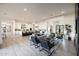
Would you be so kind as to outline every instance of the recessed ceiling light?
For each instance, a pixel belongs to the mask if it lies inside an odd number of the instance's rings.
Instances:
[[[27,8],[24,8],[24,11],[27,11]]]

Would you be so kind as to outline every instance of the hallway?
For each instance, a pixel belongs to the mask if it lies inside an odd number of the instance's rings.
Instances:
[[[19,36],[13,37],[9,36],[9,39],[8,36],[6,40],[5,38],[4,41],[6,43],[2,44],[2,45],[0,49],[0,56],[46,56],[47,54],[47,52],[45,51],[41,51],[40,53],[39,48],[35,48],[35,47],[30,45],[30,42],[29,37],[23,37]],[[60,44],[58,48],[57,49],[55,54],[52,55],[57,56],[76,56],[76,51],[74,46],[74,42],[73,41],[69,41],[65,39],[64,41],[63,39],[62,44],[60,41]],[[8,42],[9,42],[9,43],[8,44]]]

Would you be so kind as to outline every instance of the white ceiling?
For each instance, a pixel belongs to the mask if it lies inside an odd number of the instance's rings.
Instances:
[[[51,16],[55,16],[60,14],[65,13],[65,14],[68,13],[75,11],[75,4],[70,4],[72,3],[69,4],[65,3],[67,4],[63,3],[65,4],[60,4],[56,3],[58,4],[54,3],[41,3],[43,4],[39,3],[15,3],[17,4],[13,3],[3,3],[1,4],[0,2],[0,17],[4,17],[8,19],[12,19],[18,21],[31,22],[33,22],[38,21],[38,22],[42,20],[47,17]],[[24,8],[26,8],[26,11],[24,11]]]

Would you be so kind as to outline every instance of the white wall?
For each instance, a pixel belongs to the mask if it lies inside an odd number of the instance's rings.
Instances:
[[[55,28],[57,24],[59,25],[63,25],[67,24],[72,25],[72,30],[71,35],[73,39],[75,35],[75,13],[70,14],[66,15],[65,15],[54,18],[48,19],[42,22],[38,23],[41,29],[42,25],[45,29],[46,25],[48,27],[51,25],[53,25],[53,31],[55,34],[56,30]],[[65,33],[65,28],[64,31]],[[49,33],[49,32],[48,31],[48,33]]]

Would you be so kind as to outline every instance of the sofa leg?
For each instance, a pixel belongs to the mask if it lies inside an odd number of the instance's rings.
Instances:
[[[56,52],[54,49],[52,52],[48,52],[48,56],[50,56]]]
[[[53,53],[49,53],[48,56],[51,56],[52,54]]]

